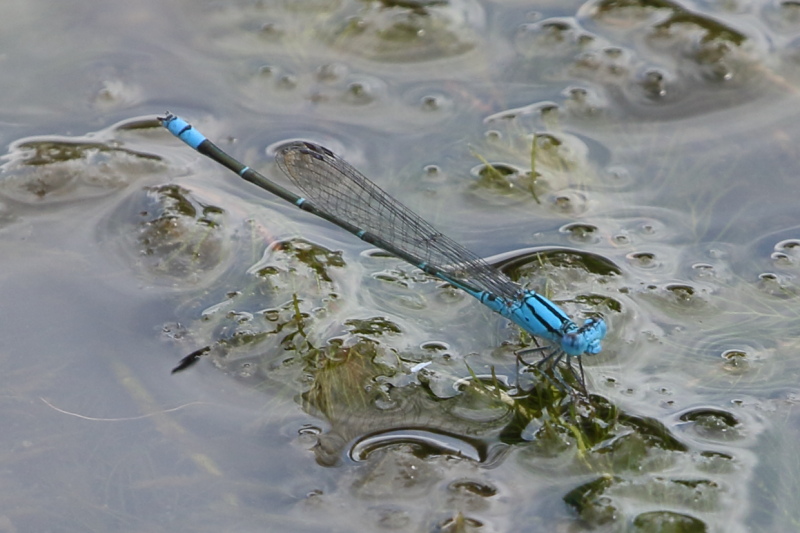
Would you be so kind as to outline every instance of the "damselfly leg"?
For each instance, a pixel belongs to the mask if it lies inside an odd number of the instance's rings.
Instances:
[[[518,373],[520,364],[527,368],[535,368],[549,381],[557,388],[563,392],[574,394],[576,387],[584,396],[588,396],[588,392],[585,384],[585,378],[581,359],[578,355],[574,357],[578,359],[578,372],[572,364],[572,357],[567,354],[561,349],[557,347],[547,346],[522,349],[516,353],[517,364]],[[569,371],[574,379],[578,387],[572,386],[565,381],[560,371],[560,364],[566,358],[566,367]],[[545,353],[540,360],[532,363],[527,362],[522,357],[533,353]]]

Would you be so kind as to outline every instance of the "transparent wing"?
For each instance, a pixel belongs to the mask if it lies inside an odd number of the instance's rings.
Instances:
[[[280,148],[276,157],[277,164],[310,201],[319,208],[366,231],[373,233],[403,252],[417,258],[420,264],[425,263],[441,270],[456,281],[463,281],[473,287],[507,299],[511,301],[519,295],[520,287],[504,274],[464,247],[441,233],[408,208],[390,196],[344,160],[322,146],[305,142],[293,142]]]

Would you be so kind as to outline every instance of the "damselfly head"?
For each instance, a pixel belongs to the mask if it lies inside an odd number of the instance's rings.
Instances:
[[[569,356],[579,356],[585,353],[590,354],[598,354],[602,349],[601,342],[607,331],[607,327],[603,319],[593,318],[585,320],[584,325],[571,331],[565,333],[561,339],[561,347]]]

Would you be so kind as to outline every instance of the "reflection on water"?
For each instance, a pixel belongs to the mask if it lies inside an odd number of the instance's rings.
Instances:
[[[531,5],[527,2],[316,0],[128,6],[86,16],[40,0],[3,27],[18,49],[56,59],[46,64],[7,50],[0,105],[8,148],[0,169],[0,281],[3,297],[0,417],[3,427],[1,531],[46,530],[216,530],[277,528],[294,531],[698,531],[795,530],[799,466],[795,456],[799,313],[796,124],[799,22],[795,2],[709,3],[595,0]],[[583,358],[589,397],[553,385],[574,378],[565,368],[546,374],[517,363],[514,352],[537,342],[451,287],[265,195],[180,146],[152,119],[166,105],[195,122],[233,154],[279,181],[270,147],[300,137],[328,145],[446,233],[488,257],[520,283],[550,296],[578,322],[601,315],[611,328],[603,353]],[[170,368],[195,349],[204,355],[175,377]],[[39,80],[23,92],[9,78]],[[36,42],[25,26],[37,22]]]

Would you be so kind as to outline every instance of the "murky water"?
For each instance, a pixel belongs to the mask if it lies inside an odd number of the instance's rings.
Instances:
[[[6,4],[0,27],[0,134],[7,149],[0,174],[0,426],[0,531],[659,531],[796,531],[800,519],[795,502],[800,476],[797,458],[800,327],[800,163],[797,152],[800,69],[800,12],[795,1],[710,2],[625,0],[584,2],[295,0],[289,1],[146,3],[98,6],[85,1]],[[330,147],[447,234],[494,261],[519,282],[549,295],[578,320],[601,315],[611,327],[601,355],[583,358],[590,398],[561,392],[543,375],[517,366],[514,352],[533,341],[468,296],[247,184],[179,143],[154,120],[167,109],[185,117],[232,154],[285,185],[271,158],[277,145],[301,137]],[[207,346],[197,364],[176,375],[169,373],[182,357]]]

